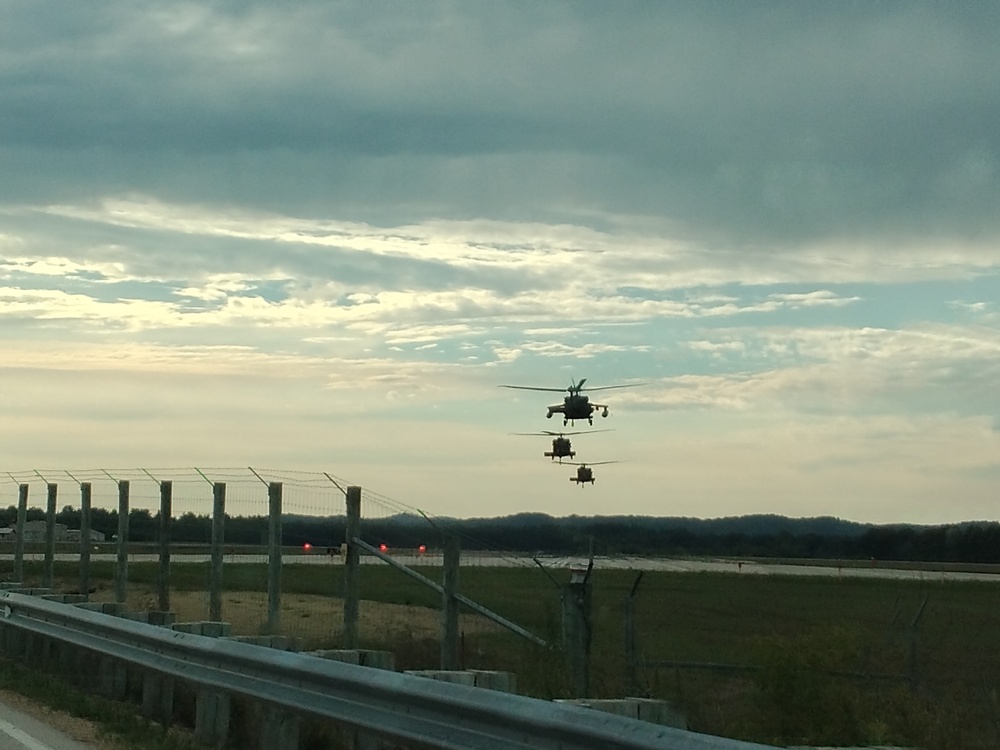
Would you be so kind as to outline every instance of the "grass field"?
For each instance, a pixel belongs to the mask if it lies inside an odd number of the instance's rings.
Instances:
[[[624,602],[637,579],[634,571],[596,571],[593,577],[591,697],[619,697],[636,693],[670,700],[685,710],[692,730],[780,745],[893,745],[942,750],[1000,748],[1000,585],[988,583],[645,572],[634,597],[636,647],[640,662],[633,672],[625,656]],[[387,566],[365,566],[362,571],[362,638],[365,646],[395,651],[398,668],[429,668],[438,666],[439,595]],[[541,648],[472,613],[462,619],[462,656],[465,667],[507,670],[516,673],[519,692],[545,699],[572,695],[565,659],[558,649]],[[467,568],[461,570],[462,593],[554,644],[560,640],[561,614],[558,586],[538,568]],[[283,574],[283,630],[303,638],[307,646],[337,646],[342,619],[340,566],[288,566]],[[258,632],[266,617],[266,573],[264,565],[226,563],[224,616],[238,632]],[[184,618],[202,619],[207,608],[208,564],[173,564],[171,572],[172,600]],[[130,605],[154,609],[155,563],[129,565]],[[97,598],[109,599],[113,590],[113,563],[92,563]],[[57,562],[56,574],[66,590],[76,586],[77,566]],[[41,563],[26,564],[29,581],[40,581]],[[440,568],[419,570],[434,581],[440,579]],[[681,666],[653,666],[653,662],[685,663]],[[562,583],[565,570],[552,573]]]

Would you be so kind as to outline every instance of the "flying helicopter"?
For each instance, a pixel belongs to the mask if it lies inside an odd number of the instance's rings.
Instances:
[[[552,450],[544,452],[543,455],[552,459],[558,458],[561,464],[563,458],[575,458],[576,452],[572,450],[572,445],[570,439],[566,436],[571,435],[590,434],[600,432],[613,431],[611,430],[598,430],[580,431],[564,433],[545,430],[545,431],[530,433],[511,433],[515,435],[528,436],[540,436],[545,435],[552,436]]]
[[[564,420],[564,425],[573,424],[577,420],[586,419],[592,426],[594,412],[599,410],[603,418],[608,417],[608,405],[590,402],[589,397],[581,394],[584,390],[595,391],[631,387],[641,384],[629,384],[605,386],[585,389],[584,384],[588,378],[583,378],[578,383],[571,380],[571,385],[567,388],[554,388],[512,385],[501,385],[500,387],[515,389],[560,392],[568,392],[562,404],[548,405],[546,417],[550,418],[556,413],[562,413]]]
[[[576,476],[569,477],[570,481],[575,482],[582,487],[587,483],[595,484],[592,466],[614,463],[618,461],[604,461],[589,464],[583,463],[566,462],[577,466]]]

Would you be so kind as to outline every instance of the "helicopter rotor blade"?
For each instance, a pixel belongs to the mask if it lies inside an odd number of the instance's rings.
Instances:
[[[605,386],[601,386],[584,389],[591,392],[604,390],[624,388],[641,386],[646,384],[644,383],[634,383],[632,384],[625,384]]]
[[[514,385],[499,385],[498,387],[513,389],[527,390],[540,391],[557,392],[561,393],[567,390],[564,388],[557,388],[537,387]]]

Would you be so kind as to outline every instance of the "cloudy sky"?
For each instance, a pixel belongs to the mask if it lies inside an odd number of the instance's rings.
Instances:
[[[74,3],[0,0],[0,401],[4,506],[28,470],[223,466],[325,471],[436,515],[489,516],[521,512],[717,516],[756,513],[927,523],[1000,518],[1000,7],[994,2],[509,2]],[[621,462],[596,468],[597,484],[580,488],[543,455],[549,439],[509,434],[562,427],[544,411],[560,394],[500,389],[500,383],[563,388],[585,376],[592,385],[643,384],[591,395],[612,407],[603,433],[573,437],[579,460]]]

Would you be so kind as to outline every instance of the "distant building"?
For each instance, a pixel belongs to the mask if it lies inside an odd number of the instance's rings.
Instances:
[[[65,541],[70,542],[79,542],[81,539],[81,529],[68,529],[66,532]],[[102,532],[91,529],[90,532],[90,540],[96,542],[104,542],[107,536]]]
[[[25,543],[36,542],[45,542],[47,523],[44,519],[37,521],[29,521],[24,524],[24,534],[23,538]],[[66,536],[67,526],[64,524],[55,523],[55,542],[64,541]]]
[[[25,543],[40,542],[45,541],[47,523],[43,520],[25,522],[23,538]],[[68,529],[65,524],[55,523],[55,542],[79,542],[81,538],[81,529]],[[0,543],[13,543],[16,539],[17,533],[15,528],[5,527],[0,529]],[[100,542],[105,542],[105,533],[91,529],[90,534],[91,541]]]

